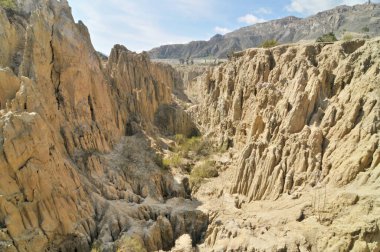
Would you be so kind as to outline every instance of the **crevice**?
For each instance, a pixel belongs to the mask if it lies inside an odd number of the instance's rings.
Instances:
[[[68,141],[65,131],[63,127],[61,127],[60,130],[60,134],[63,140],[66,151],[69,153],[68,142]]]
[[[96,120],[94,108],[92,99],[90,95],[88,97],[88,103],[90,108],[92,121],[94,121],[95,123]]]
[[[64,103],[64,98],[61,92],[60,85],[61,85],[60,81],[60,77],[58,77],[58,84],[55,89],[55,95],[57,103],[58,109],[59,110],[61,109],[61,105],[62,107]]]
[[[18,169],[18,171],[20,171],[26,168],[27,164],[34,158],[31,157],[27,159]]]
[[[325,176],[326,177],[327,177],[329,172],[331,168],[328,164],[325,171],[323,170],[324,162],[324,157],[327,149],[330,143],[329,138],[328,140],[325,136],[321,136],[323,137],[321,148],[321,154],[320,165],[319,169],[321,172],[321,176],[320,180],[323,180]]]
[[[270,65],[270,69],[268,70],[272,71],[276,66],[276,62],[273,55],[273,54],[272,50],[269,57]]]
[[[356,114],[354,121],[354,123],[352,129],[356,127],[362,120],[364,116],[364,112],[363,108],[365,103],[362,97],[361,99],[360,97],[359,102],[359,110]]]
[[[51,63],[50,61],[51,67],[51,71],[50,76],[53,86],[54,84],[55,90],[55,95],[57,103],[58,109],[59,111],[61,108],[61,107],[64,103],[64,98],[61,92],[60,86],[61,86],[60,76],[60,72],[55,69],[55,56],[53,43],[54,33],[54,25],[53,23],[51,30],[51,38],[50,43],[49,41],[52,56],[51,57]]]

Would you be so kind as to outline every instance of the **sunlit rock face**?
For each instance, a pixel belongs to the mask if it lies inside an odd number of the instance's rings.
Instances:
[[[315,44],[295,46],[291,45],[279,46],[272,49],[252,49],[236,54],[235,59],[206,73],[199,81],[197,87],[207,94],[193,112],[203,131],[212,135],[222,144],[229,144],[241,150],[238,176],[231,192],[248,196],[249,200],[274,199],[283,193],[291,192],[305,185],[322,181],[340,186],[348,184],[361,172],[377,167],[379,163],[379,106],[378,101],[380,92],[378,84],[380,79],[379,70],[379,38],[370,41],[358,40],[338,43],[333,45]]]
[[[151,62],[146,53],[137,54],[120,45],[114,46],[108,58],[100,58],[91,43],[88,30],[82,22],[74,23],[67,1],[42,0],[38,1],[19,1],[16,10],[0,10],[0,145],[0,251],[88,251],[93,248],[109,251],[137,243],[148,251],[168,250],[191,251],[198,242],[200,250],[228,251],[257,250],[265,251],[293,249],[325,251],[378,250],[379,229],[378,194],[380,154],[379,150],[380,40],[376,39],[320,44],[284,45],[269,49],[251,49],[234,54],[231,60],[213,68],[185,69],[180,74],[171,66]],[[218,177],[209,179],[191,195],[187,180],[164,167],[161,154],[171,149],[173,141],[165,137],[176,134],[192,136],[201,134],[225,152],[215,151],[209,158],[223,164]],[[323,188],[326,200],[322,217],[315,212],[315,193]],[[204,75],[193,81],[204,70]],[[180,104],[188,106],[185,112]]]
[[[67,1],[19,1],[17,10],[5,10],[0,7],[0,26],[2,37],[0,41],[0,110],[0,172],[1,176],[0,191],[0,250],[15,251],[42,251],[47,250],[88,251],[96,239],[112,249],[114,241],[126,233],[134,234],[142,240],[148,250],[170,249],[178,237],[185,233],[194,233],[192,240],[197,241],[207,226],[207,216],[196,210],[196,204],[184,198],[189,198],[183,185],[175,181],[172,175],[162,169],[156,161],[156,153],[151,146],[154,140],[148,139],[147,134],[154,137],[156,130],[155,117],[161,106],[173,106],[172,94],[176,73],[172,67],[151,63],[146,56],[133,53],[121,46],[115,46],[107,63],[103,66],[92,45],[87,28],[80,22],[75,24]],[[181,121],[178,127],[176,120],[171,127],[172,134],[195,130]],[[178,204],[164,204],[169,199],[183,202],[186,208],[177,209]],[[175,113],[184,113],[178,108]]]
[[[379,205],[380,161],[379,141],[380,137],[380,85],[380,39],[376,38],[371,40],[357,40],[327,44],[282,45],[269,49],[251,49],[238,53],[228,62],[208,71],[202,76],[191,82],[188,93],[194,95],[196,90],[203,95],[195,96],[199,104],[188,109],[203,134],[228,151],[217,162],[223,171],[218,178],[207,181],[193,196],[206,203],[201,207],[212,216],[201,251],[376,251],[379,247],[380,234],[379,230],[380,210],[371,206]]]

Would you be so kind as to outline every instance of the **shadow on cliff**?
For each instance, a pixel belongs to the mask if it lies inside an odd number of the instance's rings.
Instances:
[[[162,158],[153,146],[155,142],[141,131],[129,136],[122,137],[119,143],[115,147],[113,151],[100,157],[104,170],[98,174],[92,174],[92,182],[99,191],[92,196],[96,217],[96,236],[92,239],[107,242],[112,242],[124,235],[137,235],[141,237],[146,247],[152,252],[160,249],[169,250],[174,246],[175,240],[184,234],[190,234],[194,245],[202,241],[208,226],[208,216],[196,209],[203,203],[191,199],[191,190],[187,179],[175,176],[162,164]],[[157,233],[161,234],[159,238],[156,237]],[[157,243],[157,239],[162,240]]]
[[[190,116],[177,104],[173,103],[174,104],[166,104],[160,105],[154,116],[154,124],[160,129],[163,134],[168,135],[182,134],[188,137],[196,136],[200,135],[200,132]]]

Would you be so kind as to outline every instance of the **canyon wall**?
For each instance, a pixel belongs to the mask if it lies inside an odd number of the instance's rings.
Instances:
[[[189,197],[183,185],[176,182],[170,174],[162,169],[152,146],[155,142],[152,138],[161,125],[153,123],[161,107],[170,106],[175,108],[173,113],[183,116],[180,124],[174,122],[168,133],[188,133],[195,130],[183,111],[176,107],[172,98],[172,92],[177,76],[172,67],[151,63],[146,56],[133,53],[118,45],[113,48],[109,60],[103,65],[92,45],[88,31],[82,22],[75,23],[67,1],[36,1],[19,1],[17,10],[0,8],[0,27],[1,31],[0,50],[0,207],[0,251],[42,251],[46,250],[87,251],[95,240],[99,240],[105,247],[112,248],[113,242],[127,232],[143,243],[149,250],[168,249],[181,234],[193,232],[194,242],[207,224],[207,216],[189,208],[176,209],[177,204],[164,203],[168,200],[179,201]],[[152,183],[144,183],[148,178]]]
[[[255,239],[269,230],[267,218],[283,223],[277,215],[260,217],[261,207],[249,204],[261,200],[282,200],[281,214],[289,211],[297,222],[289,232],[299,239],[298,224],[312,215],[306,206],[294,214],[293,202],[283,196],[297,197],[309,188],[319,188],[324,185],[339,188],[355,183],[356,189],[380,183],[379,119],[380,75],[380,39],[356,40],[331,44],[284,45],[269,49],[251,49],[234,54],[233,60],[210,69],[195,82],[188,81],[205,69],[184,69],[181,74],[168,65],[150,62],[146,53],[135,54],[119,44],[113,48],[108,59],[100,59],[91,42],[88,30],[82,22],[75,23],[66,0],[20,0],[16,10],[0,8],[0,185],[0,251],[88,251],[92,247],[105,251],[112,251],[126,240],[141,244],[148,251],[169,250],[183,241],[194,245],[203,241],[210,247],[226,243],[242,235],[249,246],[258,247]],[[190,136],[203,134],[227,151],[223,154],[215,150],[214,156],[221,155],[224,171],[220,170],[220,177],[207,180],[200,187],[199,194],[191,195],[186,178],[168,170],[163,164],[162,153],[174,146],[165,136],[179,134]],[[368,243],[372,243],[379,237],[378,213],[374,214],[379,197],[364,191],[365,195],[356,209],[361,214],[364,203],[372,215],[357,225]],[[345,195],[339,198],[343,206],[332,206],[330,211],[347,211],[350,219],[353,212],[345,204],[355,205],[360,196]],[[348,229],[325,239],[324,249],[348,233],[354,235],[358,232]],[[231,207],[220,199],[234,195]],[[276,240],[284,231],[279,230],[267,240]],[[241,250],[242,241],[237,239],[235,252]],[[231,186],[224,176],[233,175]],[[243,207],[251,211],[235,215]],[[353,242],[347,242],[344,248],[352,248]],[[237,228],[237,222],[244,217],[242,225]],[[339,223],[332,228],[326,225],[326,229],[339,228]],[[180,106],[188,106],[187,114]],[[245,216],[252,212],[259,217]],[[229,216],[227,211],[237,211]],[[268,210],[274,207],[268,203]]]
[[[359,173],[374,170],[380,164],[379,139],[380,122],[379,90],[380,76],[380,39],[374,39],[369,41],[357,40],[332,44],[307,44],[298,46],[290,45],[278,46],[271,49],[251,49],[236,54],[233,60],[208,72],[198,80],[196,87],[202,90],[203,98],[200,104],[191,110],[202,131],[215,139],[222,145],[235,148],[239,156],[238,169],[233,187],[230,192],[246,195],[249,200],[276,199],[279,195],[296,191],[307,185],[328,184],[343,186],[354,180]],[[373,181],[379,180],[375,171]]]

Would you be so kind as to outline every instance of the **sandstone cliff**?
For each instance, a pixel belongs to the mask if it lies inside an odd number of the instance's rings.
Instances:
[[[359,40],[337,43],[332,45],[314,44],[280,46],[270,49],[251,49],[236,54],[233,60],[206,73],[192,84],[192,88],[200,89],[202,94],[200,104],[189,109],[198,123],[201,131],[218,142],[220,146],[227,146],[236,161],[220,179],[206,183],[196,196],[202,201],[211,201],[208,211],[213,212],[216,216],[209,229],[206,245],[217,249],[238,251],[254,249],[286,251],[301,247],[309,251],[349,251],[356,242],[372,251],[379,249],[379,208],[365,212],[365,204],[380,204],[378,191],[380,164],[380,108],[379,104],[380,92],[380,40],[378,38],[369,41]],[[337,209],[347,214],[321,217],[316,212],[315,199],[324,198],[322,214],[336,213]],[[308,229],[325,230],[334,230],[336,238],[327,238],[327,231],[306,234]],[[314,212],[307,217],[318,216],[315,225],[310,225],[311,218],[304,221],[308,207],[314,208]],[[368,236],[364,235],[364,226],[373,224],[374,229]],[[296,229],[296,236],[280,233],[284,230]],[[344,227],[337,225],[347,217],[351,223]],[[348,207],[356,204],[359,197],[362,205],[353,208]],[[357,236],[350,234],[356,228],[361,235]],[[335,245],[336,240],[346,241]],[[362,220],[359,211],[365,213]],[[295,224],[290,229],[291,219]],[[303,194],[303,200],[296,200]],[[221,210],[216,210],[218,203]],[[257,229],[261,226],[267,230]],[[227,197],[228,192],[233,196]]]
[[[237,54],[235,60],[206,74],[201,85],[202,91],[208,94],[195,112],[201,126],[210,134],[217,135],[220,143],[226,143],[242,150],[240,169],[233,192],[248,195],[251,200],[270,198],[275,198],[282,193],[292,191],[305,184],[315,184],[321,180],[338,185],[344,185],[352,181],[358,173],[377,167],[379,163],[379,86],[379,49],[380,41],[377,39],[370,42],[360,40],[331,45],[280,46],[269,50],[253,49]]]
[[[0,145],[0,251],[7,251],[87,251],[97,239],[105,249],[112,249],[114,241],[126,234],[142,242],[148,250],[168,249],[173,246],[176,238],[185,233],[191,233],[194,242],[198,240],[207,223],[207,216],[195,210],[196,204],[187,200],[186,188],[160,167],[153,146],[157,144],[154,135],[162,125],[155,118],[162,107],[170,107],[174,116],[181,117],[181,122],[176,122],[164,129],[171,133],[191,134],[195,129],[184,112],[172,100],[172,91],[177,74],[171,67],[149,62],[146,55],[138,55],[121,46],[115,46],[107,63],[104,67],[91,44],[89,33],[83,23],[74,23],[67,1],[20,1],[17,10],[5,10],[0,7],[0,26],[2,38],[0,42]]]
[[[92,46],[87,28],[82,22],[75,23],[66,0],[22,0],[14,10],[0,8],[0,99],[0,251],[88,251],[92,248],[102,251],[127,250],[134,245],[145,251],[193,251],[196,244],[200,251],[378,251],[380,247],[380,176],[379,125],[380,39],[358,40],[328,45],[322,44],[286,45],[268,49],[251,49],[235,54],[231,61],[211,69],[183,70],[179,72],[167,65],[150,62],[146,54],[135,54],[119,44],[114,47],[109,58],[100,58]],[[190,136],[202,133],[207,140],[206,144],[222,147],[207,157],[216,168],[217,177],[204,180],[197,190],[191,192],[186,175],[182,171],[166,169],[162,161],[162,152],[169,153],[173,146],[170,135],[179,134]],[[200,158],[186,163],[190,170]],[[207,71],[195,81],[190,80],[203,71]]]

